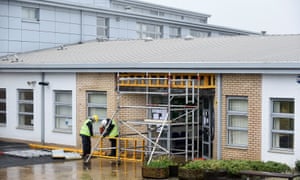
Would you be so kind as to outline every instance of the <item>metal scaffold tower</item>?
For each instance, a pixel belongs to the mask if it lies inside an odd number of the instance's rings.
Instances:
[[[148,155],[150,161],[153,156],[162,154],[184,156],[186,160],[197,158],[202,154],[201,150],[201,145],[202,138],[200,134],[202,121],[199,109],[200,104],[200,88],[204,86],[206,87],[214,86],[214,75],[184,74],[175,74],[139,73],[135,74],[119,73],[117,76],[117,104],[118,120],[120,127],[125,128],[120,135],[122,137],[136,136],[143,137],[146,141],[144,152],[147,157]]]

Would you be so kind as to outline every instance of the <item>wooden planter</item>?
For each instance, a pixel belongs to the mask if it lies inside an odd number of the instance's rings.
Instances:
[[[168,178],[169,176],[169,167],[165,168],[152,168],[144,166],[142,168],[142,177],[147,178],[161,179]]]
[[[195,169],[191,169],[179,168],[178,175],[179,180],[204,180],[204,171],[200,169],[201,170]]]

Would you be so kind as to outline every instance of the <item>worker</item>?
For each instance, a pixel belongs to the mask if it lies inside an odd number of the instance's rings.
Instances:
[[[108,118],[103,120],[102,120],[100,125],[100,129],[102,129],[100,133],[104,133],[101,135],[104,137],[108,136],[111,143],[111,147],[112,149],[110,154],[108,155],[111,156],[116,156],[116,142],[117,142],[115,138],[119,136],[119,131],[117,123],[116,124],[115,120],[112,120]]]
[[[99,118],[98,119],[98,115],[93,115],[93,116],[86,119],[82,126],[80,131],[80,135],[82,139],[82,146],[83,156],[82,154],[83,159],[89,158],[88,157],[91,152],[91,137],[94,135],[93,130],[93,123],[98,122]]]

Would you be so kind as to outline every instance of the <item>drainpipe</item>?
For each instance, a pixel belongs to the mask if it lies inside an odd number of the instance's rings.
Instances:
[[[41,85],[41,143],[44,144],[45,142],[45,85],[43,84],[45,81],[45,74],[46,73],[42,72],[41,77],[41,82],[38,84]]]
[[[78,43],[82,43],[83,41],[83,12],[84,11],[80,10],[80,42]]]
[[[223,75],[219,74],[217,76],[217,98],[218,96],[217,105],[217,110],[218,114],[217,118],[218,124],[218,134],[217,151],[217,158],[219,161],[222,157],[222,76]]]

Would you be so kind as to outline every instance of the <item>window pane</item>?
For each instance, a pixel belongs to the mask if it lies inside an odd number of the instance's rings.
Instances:
[[[274,133],[273,136],[273,148],[284,148],[293,149],[293,144],[294,140],[293,142],[294,136],[291,134],[286,134]]]
[[[247,112],[248,110],[248,101],[243,99],[230,99],[229,102],[229,110],[232,111]]]
[[[231,115],[229,117],[229,127],[233,127],[246,128],[248,127],[248,120],[247,116]]]
[[[105,106],[107,102],[106,101],[106,96],[99,94],[89,94],[88,99],[88,103],[101,104],[105,104]]]
[[[19,90],[18,93],[19,100],[18,103],[19,122],[19,125],[22,126],[33,126],[33,114],[34,110],[33,99],[33,90]]]
[[[244,146],[248,144],[248,135],[246,131],[229,131],[229,144],[239,145],[243,145]]]
[[[6,114],[4,113],[0,113],[0,123],[5,124],[6,122]]]
[[[20,104],[19,107],[19,112],[25,112],[32,113],[33,111],[33,104]]]
[[[66,129],[71,130],[72,128],[72,92],[70,91],[56,91],[55,94],[55,100],[56,98],[55,107],[55,128],[60,129]]]
[[[0,100],[3,99],[5,100],[6,98],[6,90],[1,88],[0,89]]]
[[[33,99],[33,92],[29,91],[23,91],[25,92],[20,92],[19,95],[19,100],[28,100],[32,101]]]
[[[293,119],[283,118],[274,118],[273,121],[273,129],[278,130],[292,130],[293,132],[294,128],[294,121]]]
[[[63,103],[67,104],[72,102],[72,98],[69,93],[56,93],[56,103]]]
[[[273,112],[276,113],[294,113],[294,102],[292,101],[274,101],[273,104]]]
[[[20,125],[31,126],[33,126],[33,115],[19,115]]]
[[[56,115],[60,115],[71,116],[72,114],[72,107],[68,106],[58,105],[56,107]]]

